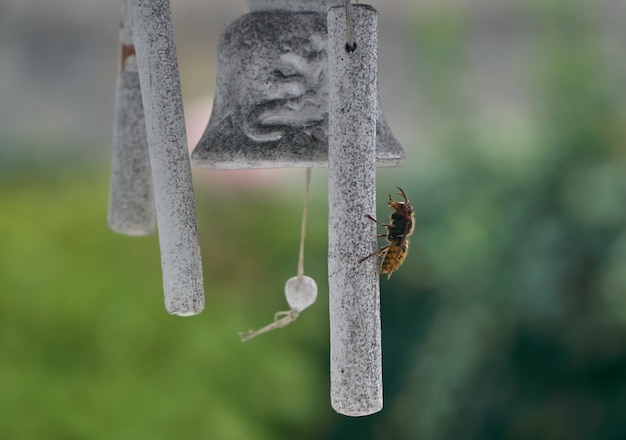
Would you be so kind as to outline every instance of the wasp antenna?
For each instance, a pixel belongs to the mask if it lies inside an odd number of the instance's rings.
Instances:
[[[403,189],[399,187],[396,188],[401,192],[397,193],[402,196],[404,199],[406,204],[407,202],[408,204],[408,199]]]

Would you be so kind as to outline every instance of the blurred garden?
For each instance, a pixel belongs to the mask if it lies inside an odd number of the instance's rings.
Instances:
[[[416,224],[407,261],[391,279],[380,278],[385,406],[377,415],[357,419],[337,415],[329,405],[329,353],[326,170],[314,169],[305,252],[305,273],[318,281],[319,300],[290,325],[242,344],[237,333],[268,324],[276,311],[286,310],[283,283],[296,273],[304,183],[304,170],[234,172],[193,169],[206,291],[206,311],[188,319],[168,315],[163,307],[158,237],[126,237],[106,228],[110,164],[109,144],[87,149],[70,133],[0,133],[0,438],[15,440],[46,439],[263,439],[578,440],[626,439],[626,55],[626,3],[587,0],[574,2],[471,2],[433,2],[406,18],[403,43],[408,57],[402,66],[381,65],[379,73],[402,68],[412,80],[403,94],[415,103],[414,125],[400,131],[407,158],[398,168],[379,169],[377,218],[387,218],[386,196],[402,186],[416,210]],[[393,130],[395,105],[382,94],[382,104]],[[372,3],[384,15],[385,2]]]

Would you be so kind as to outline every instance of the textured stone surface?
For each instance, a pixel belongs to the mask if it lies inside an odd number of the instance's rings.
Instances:
[[[204,307],[204,293],[201,258],[197,232],[194,197],[188,153],[179,75],[171,22],[171,15],[168,0],[128,0],[131,13],[133,35],[137,56],[153,178],[156,210],[160,244],[166,309],[169,313],[184,316],[200,313]]]
[[[372,253],[377,247],[375,223],[367,219],[366,214],[375,214],[376,154],[376,130],[377,26],[377,12],[367,5],[351,6],[357,47],[351,54],[346,51],[346,30],[345,7],[332,8],[328,13],[330,102],[328,167],[329,171],[329,248],[328,255],[331,351],[330,360],[331,392],[331,405],[339,413],[351,416],[369,415],[382,409],[382,361],[378,264],[374,258],[359,264],[359,259]]]
[[[278,8],[283,2],[264,1],[254,7],[254,11],[244,15],[227,27],[220,40],[218,52],[217,82],[213,110],[207,128],[191,156],[195,164],[202,167],[223,169],[328,166],[328,105],[329,99],[327,50],[328,37],[325,11],[302,12],[304,2],[293,2],[290,10],[267,10],[275,3]],[[378,100],[375,114],[378,165],[397,165],[404,157],[404,152],[392,134],[383,117]]]
[[[108,217],[108,226],[115,232],[130,235],[144,235],[153,234],[155,227],[155,214],[152,179],[138,73],[122,71],[118,73],[116,85],[115,108],[115,119]]]
[[[343,5],[345,0],[247,0],[250,11],[265,10],[274,10],[305,11],[317,11],[326,13],[330,7]]]
[[[113,140],[108,218],[108,226],[115,232],[130,235],[145,235],[153,233],[155,228],[155,212],[150,162],[139,78],[134,50],[128,7],[124,7],[120,32],[120,65],[116,82]]]

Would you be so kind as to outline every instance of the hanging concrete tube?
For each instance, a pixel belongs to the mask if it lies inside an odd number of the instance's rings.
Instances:
[[[355,5],[350,8],[357,50],[347,52],[346,8],[342,7],[330,8],[328,15],[330,100],[329,105],[329,149],[328,153],[329,183],[329,245],[330,347],[331,405],[339,413],[350,416],[368,415],[381,410],[383,404],[382,381],[382,360],[378,264],[373,257],[359,264],[359,259],[374,252],[377,248],[376,224],[366,218],[366,214],[375,215],[377,79],[377,12],[368,5]]]
[[[128,235],[149,235],[155,231],[155,212],[152,179],[147,138],[135,49],[133,43],[129,10],[124,0],[120,33],[120,63],[116,83],[113,140],[109,202],[107,224],[112,231]]]
[[[194,197],[186,135],[179,74],[171,21],[169,0],[127,0],[131,15],[133,35],[137,57],[153,179],[162,266],[166,310],[171,314],[186,316],[198,314],[204,309],[204,293],[200,249],[198,240]]]

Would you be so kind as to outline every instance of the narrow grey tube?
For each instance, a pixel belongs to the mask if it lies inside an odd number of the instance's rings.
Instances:
[[[329,106],[329,248],[328,261],[329,269],[331,405],[339,413],[350,416],[368,415],[381,410],[383,404],[382,381],[382,360],[378,266],[375,257],[358,264],[359,259],[372,253],[377,247],[376,226],[366,215],[375,215],[377,76],[377,12],[368,5],[356,5],[351,7],[356,49],[353,53],[346,50],[346,9],[342,7],[331,8],[328,14],[330,99]]]
[[[204,293],[201,258],[197,230],[195,205],[186,135],[179,74],[168,0],[128,0],[131,15],[133,35],[137,57],[153,179],[161,255],[166,310],[171,314],[188,316],[200,313],[204,307]]]
[[[153,189],[147,138],[138,71],[133,42],[128,8],[124,0],[120,36],[120,54],[121,58],[116,82],[112,155],[108,217],[107,222],[110,229],[121,234],[132,235],[148,235],[153,233],[155,228],[155,213]]]

